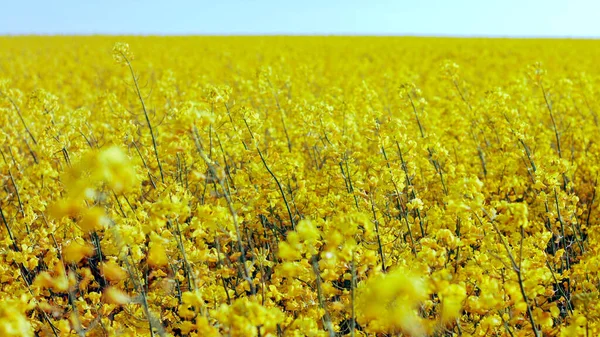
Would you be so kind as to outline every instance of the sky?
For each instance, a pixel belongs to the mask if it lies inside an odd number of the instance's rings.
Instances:
[[[274,0],[214,0],[210,1],[200,0],[145,1],[109,0],[100,1],[84,0],[0,0],[0,35],[60,34],[79,35],[101,34],[120,35],[400,35],[455,36],[532,37],[600,37],[600,0],[504,0],[500,1],[482,0],[370,0],[312,0],[296,1]]]

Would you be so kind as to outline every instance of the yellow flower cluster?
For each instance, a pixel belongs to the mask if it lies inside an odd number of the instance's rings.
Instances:
[[[0,336],[446,336],[600,336],[600,252],[598,178],[600,171],[600,120],[600,66],[597,62],[600,43],[590,40],[509,40],[367,37],[125,37],[94,37],[0,37],[0,180]]]
[[[0,307],[0,332],[2,336],[13,337],[30,337],[34,336],[32,325],[26,315],[26,311],[31,310],[33,306],[29,304],[26,298],[23,295],[20,299],[4,298],[1,306]]]

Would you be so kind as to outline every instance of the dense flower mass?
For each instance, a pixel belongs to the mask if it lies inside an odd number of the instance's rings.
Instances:
[[[0,241],[0,336],[600,336],[600,232],[600,204],[596,191],[600,169],[600,64],[599,41],[342,37],[167,37],[79,37],[0,37]]]

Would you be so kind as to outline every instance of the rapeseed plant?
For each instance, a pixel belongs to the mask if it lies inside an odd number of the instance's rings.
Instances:
[[[598,237],[599,206],[597,195],[600,149],[595,136],[599,130],[597,42],[572,40],[500,40],[339,37],[220,37],[124,38],[127,44],[110,37],[21,37],[0,39],[0,117],[0,218],[2,229],[0,252],[0,333],[9,336],[391,336],[594,336],[600,333]]]

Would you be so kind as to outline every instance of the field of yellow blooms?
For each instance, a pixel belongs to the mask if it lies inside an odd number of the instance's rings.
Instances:
[[[598,336],[600,332],[600,201],[596,193],[600,165],[600,42],[591,40],[537,40],[340,37],[0,37],[0,336]]]

